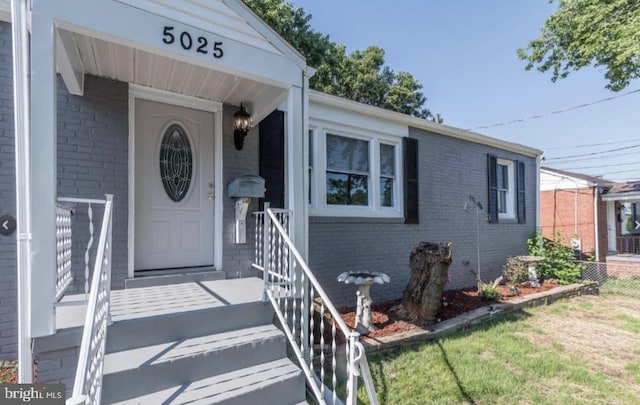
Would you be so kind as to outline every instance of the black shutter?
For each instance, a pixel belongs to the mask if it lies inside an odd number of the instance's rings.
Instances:
[[[491,154],[487,155],[488,175],[488,222],[493,223],[498,223],[498,200],[497,177],[497,158]]]
[[[259,123],[259,173],[265,180],[265,199],[260,201],[260,210],[263,206],[263,202],[270,202],[272,208],[284,208],[284,178],[285,174],[284,165],[284,112],[276,110],[274,111]]]
[[[525,193],[525,166],[524,162],[516,161],[516,165],[517,203],[517,215],[518,223],[522,224],[526,222],[526,218]]]
[[[418,143],[417,139],[407,138],[403,138],[404,170],[404,212],[406,224],[419,224],[419,212],[418,157]]]

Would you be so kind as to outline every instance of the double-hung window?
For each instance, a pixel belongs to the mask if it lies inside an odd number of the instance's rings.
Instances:
[[[488,193],[489,197],[488,202],[488,206],[489,222],[496,223],[502,220],[511,221],[517,220],[518,223],[525,223],[526,220],[525,215],[526,211],[525,202],[525,164],[521,161],[502,159],[492,155],[488,155]]]
[[[369,186],[370,172],[369,155],[370,145],[369,141],[330,134],[326,134],[326,203],[330,205],[346,205],[369,206]]]
[[[314,126],[309,135],[309,155],[310,214],[316,216],[391,217],[403,217],[403,205],[401,195],[404,189],[402,182],[404,177],[402,171],[402,137],[375,133],[360,129],[351,131],[347,128],[336,127],[320,122]]]
[[[515,214],[514,207],[515,203],[513,165],[513,161],[498,159],[497,164],[497,180],[498,202],[498,210],[499,218],[509,219],[513,219]]]

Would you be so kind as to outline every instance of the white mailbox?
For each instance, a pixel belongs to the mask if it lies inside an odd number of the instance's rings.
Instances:
[[[256,175],[244,175],[236,178],[228,185],[228,193],[230,197],[237,198],[264,198],[265,192],[265,179]]]
[[[228,192],[229,196],[236,199],[235,209],[236,219],[236,244],[242,244],[246,243],[246,217],[251,200],[251,198],[264,198],[265,192],[265,179],[256,175],[244,175],[236,178],[228,185]]]

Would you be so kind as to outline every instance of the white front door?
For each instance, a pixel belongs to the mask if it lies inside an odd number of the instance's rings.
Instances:
[[[135,247],[134,270],[203,266],[213,266],[214,259],[214,113],[143,100],[135,99]]]

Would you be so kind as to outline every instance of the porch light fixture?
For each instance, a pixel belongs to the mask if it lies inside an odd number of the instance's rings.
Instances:
[[[252,116],[247,112],[242,103],[241,102],[240,108],[234,115],[234,143],[237,150],[242,150],[244,143],[244,139],[247,135],[250,129]]]

